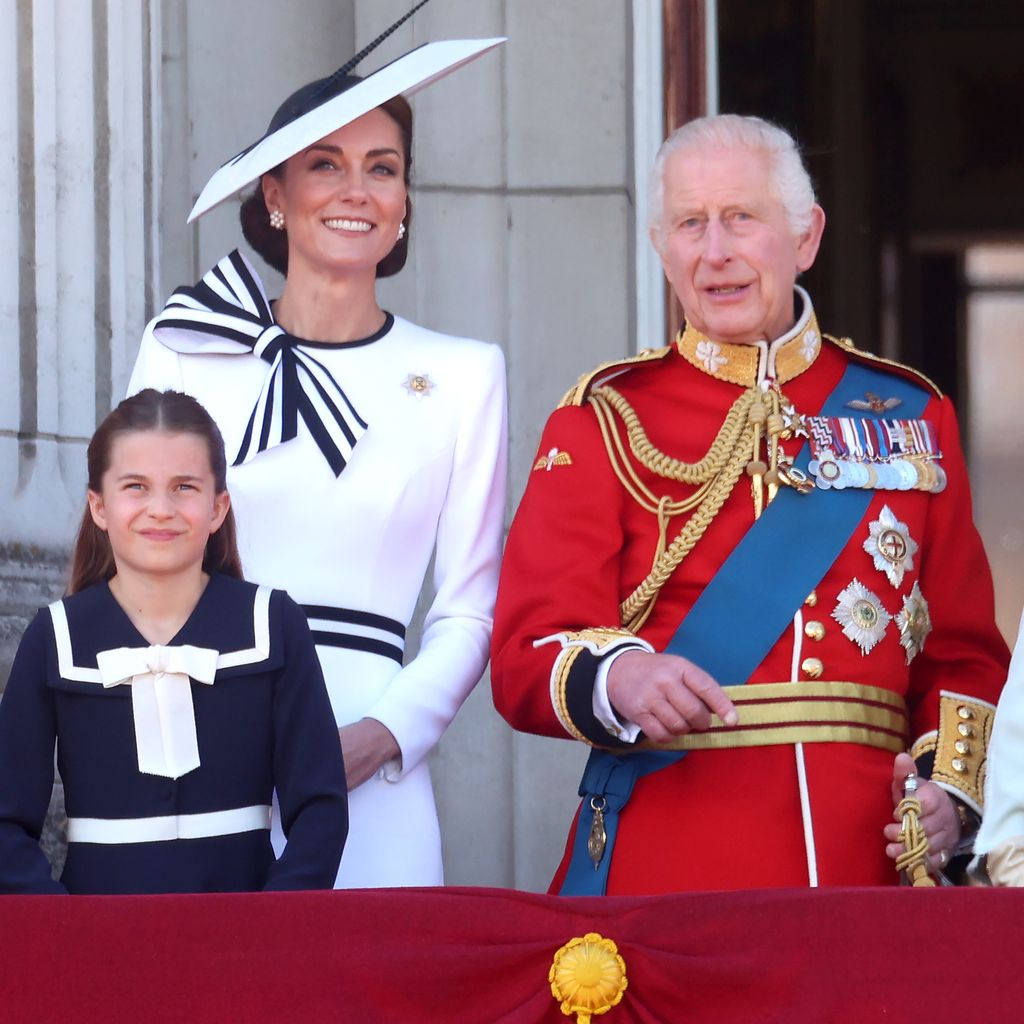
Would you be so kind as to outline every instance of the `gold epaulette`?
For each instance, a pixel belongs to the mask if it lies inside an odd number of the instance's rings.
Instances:
[[[888,369],[894,373],[921,385],[933,393],[939,398],[943,398],[943,392],[930,378],[912,367],[857,348],[850,338],[838,338],[824,333],[824,338],[838,347],[847,355],[860,362],[864,362],[877,367]]]
[[[643,349],[635,356],[603,363],[591,371],[580,376],[575,386],[569,389],[558,404],[558,408],[570,406],[583,406],[590,391],[595,385],[628,370],[637,365],[661,359],[672,350],[672,345],[657,349]]]

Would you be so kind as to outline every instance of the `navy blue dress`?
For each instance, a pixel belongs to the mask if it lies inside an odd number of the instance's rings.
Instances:
[[[347,791],[337,730],[305,616],[287,594],[214,574],[187,622],[168,646],[189,645],[216,650],[220,656],[213,686],[191,682],[201,766],[176,779],[139,772],[130,684],[104,688],[98,678],[96,653],[120,647],[149,647],[102,582],[58,603],[64,610],[42,609],[24,633],[0,707],[0,893],[154,893],[332,888],[347,833]],[[52,789],[54,743],[70,822],[99,819],[100,835],[124,829],[135,838],[150,826],[232,818],[214,812],[250,813],[269,806],[276,787],[287,847],[275,861],[268,828],[252,826],[193,838],[164,838],[158,841],[71,841],[61,882],[54,882],[38,841]]]

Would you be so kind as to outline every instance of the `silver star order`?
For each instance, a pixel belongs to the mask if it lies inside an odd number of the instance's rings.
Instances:
[[[906,661],[908,665],[919,652],[923,650],[926,640],[932,628],[928,606],[916,580],[911,593],[903,598],[903,607],[894,620],[900,632],[900,642],[906,652]]]
[[[435,386],[427,374],[414,374],[410,373],[407,377],[402,386],[406,389],[410,396],[420,399],[430,396],[430,392]]]
[[[898,588],[901,584],[906,571],[914,568],[913,555],[918,551],[918,545],[910,536],[908,526],[896,518],[887,504],[882,509],[877,520],[869,523],[869,536],[863,545],[864,550],[872,557],[875,569],[884,572],[892,586]]]
[[[892,618],[882,606],[879,598],[855,578],[838,596],[837,603],[831,615],[842,627],[842,633],[859,646],[863,655],[867,655],[882,638]]]

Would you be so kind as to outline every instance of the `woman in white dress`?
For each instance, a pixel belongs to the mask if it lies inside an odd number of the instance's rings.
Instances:
[[[1000,697],[993,723],[986,768],[985,797],[985,814],[973,848],[976,856],[970,868],[973,880],[1000,886],[1024,887],[1024,616],[1021,623],[1005,686]]]
[[[502,351],[493,345],[431,332],[380,309],[375,280],[402,268],[408,244],[412,114],[402,93],[434,80],[501,42],[491,41],[430,43],[362,80],[349,75],[352,64],[292,95],[276,113],[266,136],[216,172],[197,203],[190,220],[256,179],[259,184],[241,211],[246,237],[264,258],[287,275],[281,296],[270,304],[251,264],[235,250],[193,287],[178,289],[145,332],[129,389],[176,388],[194,395],[219,423],[231,459],[229,482],[239,526],[239,546],[246,578],[284,589],[307,611],[338,725],[350,790],[350,835],[336,884],[340,887],[442,884],[440,835],[426,758],[485,669],[500,554],[505,498],[505,385]],[[403,665],[405,634],[433,557],[433,593],[418,654]]]

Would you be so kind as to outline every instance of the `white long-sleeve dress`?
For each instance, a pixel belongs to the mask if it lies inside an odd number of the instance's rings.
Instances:
[[[229,468],[228,483],[238,523],[239,546],[246,578],[286,590],[307,612],[338,726],[371,716],[394,734],[402,756],[350,794],[350,833],[336,885],[350,887],[442,884],[440,833],[426,757],[486,667],[503,529],[506,469],[506,404],[503,354],[496,345],[438,334],[391,315],[379,333],[361,341],[332,345],[283,339],[330,374],[365,427],[337,475],[300,414],[295,438],[257,450],[255,437],[277,437],[273,416],[288,418],[287,383],[270,379],[290,372],[223,338],[221,331],[180,330],[165,314],[146,327],[129,392],[148,387],[181,390],[196,397],[211,413],[223,433],[229,463],[245,445],[246,427],[253,421],[246,461]],[[403,666],[404,638],[433,555],[433,592],[418,655]],[[306,383],[318,409],[323,387]],[[267,306],[252,334],[266,331]],[[217,265],[230,273],[229,257]],[[264,338],[282,335],[276,325]]]
[[[975,855],[987,857],[987,878],[995,884],[1024,887],[1024,617],[1023,615],[1006,682],[998,703],[989,744],[985,790],[985,814],[974,844]]]

